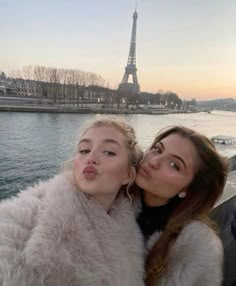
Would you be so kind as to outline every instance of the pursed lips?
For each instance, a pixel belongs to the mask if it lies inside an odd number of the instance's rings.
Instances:
[[[86,179],[92,179],[96,177],[97,174],[98,176],[98,173],[95,167],[91,166],[88,166],[83,169],[83,173]]]
[[[141,166],[138,171],[138,173],[142,176],[149,178],[151,178],[151,175],[148,169],[142,166]]]

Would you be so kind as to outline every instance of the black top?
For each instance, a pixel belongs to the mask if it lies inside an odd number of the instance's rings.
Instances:
[[[231,227],[232,233],[236,241],[236,208],[234,211],[234,215],[232,221]]]
[[[179,199],[178,197],[173,198],[169,203],[161,206],[151,207],[147,206],[145,203],[142,194],[141,198],[142,210],[137,219],[137,221],[140,227],[144,237],[147,240],[154,232],[163,230],[165,227],[167,223],[172,210],[176,204]]]

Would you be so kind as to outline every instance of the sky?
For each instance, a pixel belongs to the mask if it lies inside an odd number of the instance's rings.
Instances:
[[[236,98],[236,0],[137,0],[137,6],[138,18],[137,23],[136,56],[137,75],[141,90],[154,93],[171,91],[176,93],[181,99],[191,99],[204,100],[220,98]],[[135,0],[0,0],[0,71],[8,72],[30,65],[40,65],[50,67],[79,69],[84,71],[97,73],[105,79],[107,87],[116,89],[121,81],[127,64],[131,35],[133,15],[136,5]]]

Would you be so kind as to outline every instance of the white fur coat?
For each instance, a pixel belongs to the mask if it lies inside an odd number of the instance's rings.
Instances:
[[[158,282],[157,280],[155,286],[218,286],[222,285],[223,273],[223,249],[221,241],[211,228],[199,221],[195,221],[184,227],[184,228],[171,248],[169,255],[169,264],[166,272]],[[161,234],[157,232],[151,236],[148,242],[148,249],[150,250]]]
[[[143,285],[143,253],[142,236],[136,223],[133,211],[129,201],[123,195],[118,197],[108,214],[94,199],[77,190],[63,174],[55,177],[34,187],[23,191],[15,198],[2,201],[0,205],[0,286],[94,286],[119,286]]]

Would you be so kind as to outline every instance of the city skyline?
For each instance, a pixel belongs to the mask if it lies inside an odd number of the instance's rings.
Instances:
[[[137,24],[137,44],[136,48],[137,62],[137,75],[141,90],[154,93],[161,90],[176,92],[181,99],[189,99],[196,98],[197,100],[236,97],[236,0],[212,0],[202,1],[198,0],[160,1],[155,0],[143,1],[139,0],[137,4],[138,19]],[[116,89],[121,81],[127,61],[132,27],[132,16],[135,9],[135,1],[127,0],[113,1],[98,0],[88,1],[62,0],[56,1],[0,0],[0,33],[1,37],[0,52],[0,70],[7,72],[29,65],[41,65],[50,67],[79,69],[90,72],[94,72],[102,76],[110,88]]]

